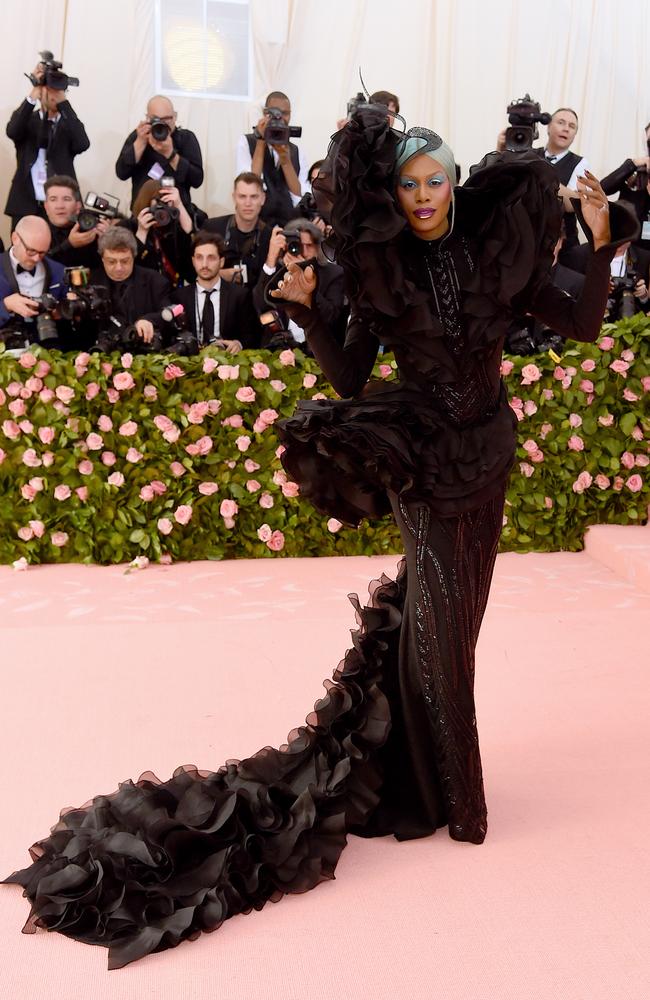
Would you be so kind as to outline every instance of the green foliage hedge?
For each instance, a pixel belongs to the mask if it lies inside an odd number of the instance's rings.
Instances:
[[[291,414],[299,397],[333,394],[314,361],[297,352],[245,352],[233,358],[212,350],[194,358],[48,354],[38,349],[18,357],[0,356],[0,561],[122,563],[144,555],[154,560],[359,554],[400,551],[399,535],[391,521],[364,523],[357,531],[319,514],[299,497],[282,472],[273,425],[277,418]],[[505,359],[503,369],[520,423],[518,458],[509,489],[501,548],[514,551],[580,549],[586,527],[594,523],[640,523],[646,516],[649,421],[647,402],[650,385],[650,321],[642,316],[604,327],[598,345],[568,345],[562,358]],[[378,378],[394,378],[394,363],[385,355],[374,371]]]

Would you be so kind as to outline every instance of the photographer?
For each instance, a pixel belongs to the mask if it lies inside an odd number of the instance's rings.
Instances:
[[[200,348],[210,345],[222,346],[228,353],[235,354],[243,348],[251,348],[259,346],[260,330],[248,288],[229,282],[222,281],[222,270],[226,249],[223,237],[216,233],[201,231],[194,237],[192,261],[195,277],[193,283],[174,291],[174,301],[184,307],[189,331],[196,337]]]
[[[46,180],[44,207],[51,234],[51,248],[48,256],[66,267],[80,267],[97,268],[101,263],[97,248],[97,239],[113,222],[108,219],[99,219],[94,227],[84,231],[80,227],[77,217],[83,208],[79,189],[74,179],[64,175],[56,175]]]
[[[607,305],[606,320],[612,322],[624,318],[628,318],[638,312],[650,312],[650,299],[647,291],[650,286],[650,252],[640,249],[628,242],[618,246],[610,264],[611,275]],[[575,268],[584,274],[589,260],[589,247],[583,244],[574,255]]]
[[[169,282],[156,271],[140,267],[135,264],[137,243],[134,235],[122,226],[113,226],[99,237],[98,246],[102,267],[91,274],[91,284],[103,286],[108,290],[111,314],[125,327],[134,326],[138,336],[146,343],[150,343],[160,323],[160,311],[171,303]]]
[[[67,97],[67,84],[71,79],[61,72],[49,69],[47,63],[39,62],[32,73],[32,78],[38,82],[33,84],[27,97],[13,113],[6,128],[6,134],[15,144],[17,164],[4,212],[12,218],[12,229],[21,217],[32,214],[44,215],[45,185],[48,176],[67,175],[75,179],[74,158],[89,148],[90,143],[83,125],[74,111]]]
[[[259,280],[253,292],[253,303],[263,325],[262,346],[271,349],[298,346],[306,350],[304,331],[280,309],[276,307],[270,308],[265,299],[265,289],[280,267],[293,262],[313,261],[318,265],[316,269],[318,282],[315,297],[317,308],[340,343],[344,341],[349,309],[345,298],[343,269],[338,265],[328,262],[323,255],[321,249],[323,234],[315,224],[305,219],[292,219],[285,230],[278,226],[274,227],[266,260]]]
[[[26,343],[42,343],[58,347],[58,334],[50,313],[65,296],[67,292],[63,267],[46,256],[50,246],[50,232],[46,221],[36,216],[25,216],[18,223],[12,233],[10,250],[0,255],[0,327],[4,341],[10,328]],[[49,296],[51,301],[40,302],[43,296]]]
[[[240,137],[237,152],[237,173],[252,172],[263,180],[266,198],[260,215],[269,226],[283,225],[293,216],[307,182],[306,165],[301,162],[299,149],[289,138],[291,131],[291,107],[289,99],[283,92],[275,91],[267,96],[263,113],[253,132]],[[284,132],[284,142],[267,142],[267,127],[270,132],[279,128]]]
[[[132,179],[132,207],[140,189],[147,179],[160,181],[163,176],[171,176],[180,194],[181,201],[189,213],[193,212],[190,189],[200,187],[204,178],[200,146],[194,132],[176,126],[177,114],[169,98],[158,95],[151,98],[148,103],[146,116],[126,139],[115,166],[117,177],[122,180]]]
[[[178,189],[170,185],[161,186],[158,181],[147,180],[140,189],[133,206],[133,217],[124,224],[135,234],[138,246],[136,262],[143,267],[154,270],[165,277],[175,289],[181,283],[194,281],[194,272],[191,262],[192,247],[191,243],[192,221],[188,212],[181,200]]]
[[[265,194],[261,179],[253,172],[244,172],[235,178],[233,192],[234,214],[207,219],[201,228],[205,231],[221,234],[225,242],[225,264],[221,272],[221,278],[226,281],[247,284],[249,288],[253,288],[257,282],[264,262],[267,256],[271,233],[271,229],[260,217],[265,200]]]
[[[650,122],[645,129],[645,138],[648,155],[638,158],[628,159],[618,168],[601,181],[601,185],[607,195],[619,193],[619,199],[628,203],[633,210],[641,226],[641,233],[634,245],[645,251],[650,251]]]

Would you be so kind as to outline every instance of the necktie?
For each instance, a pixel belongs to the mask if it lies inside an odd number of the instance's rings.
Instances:
[[[553,164],[557,161],[557,156],[555,155],[546,155],[546,158],[549,163]]]
[[[30,268],[23,267],[22,265],[18,264],[17,267],[17,274],[26,273],[32,276],[36,275],[35,274],[36,267]]]
[[[202,337],[202,344],[205,345],[209,344],[213,338],[214,332],[214,321],[215,319],[214,308],[211,297],[215,289],[205,291],[204,304],[201,321]]]

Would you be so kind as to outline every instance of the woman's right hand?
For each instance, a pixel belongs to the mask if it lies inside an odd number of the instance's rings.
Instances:
[[[297,262],[290,262],[284,278],[279,281],[277,289],[271,291],[270,296],[287,302],[299,304],[311,308],[313,294],[316,289],[317,282],[315,270],[312,265],[303,269]]]

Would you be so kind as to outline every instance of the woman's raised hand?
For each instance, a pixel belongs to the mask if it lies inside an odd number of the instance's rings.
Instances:
[[[585,176],[577,178],[577,188],[584,220],[591,230],[596,251],[600,247],[610,242],[611,238],[609,216],[609,206],[606,195],[596,177],[587,170]]]
[[[277,289],[270,291],[271,297],[298,304],[304,305],[311,308],[313,294],[316,289],[316,276],[314,268],[310,266],[303,269],[297,262],[290,262],[284,277],[279,281]]]

